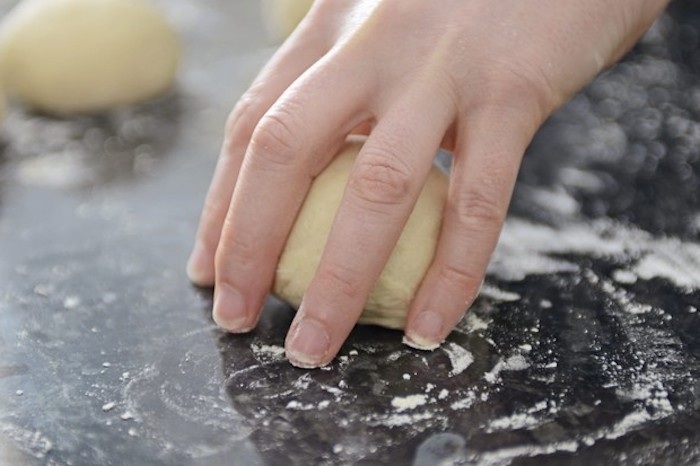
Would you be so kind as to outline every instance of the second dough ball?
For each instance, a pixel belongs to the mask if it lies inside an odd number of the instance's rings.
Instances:
[[[313,4],[313,0],[261,0],[263,17],[268,33],[272,39],[278,42],[284,41],[295,29],[307,13]]]
[[[388,262],[370,294],[359,323],[373,324],[401,330],[404,326],[409,305],[433,258],[440,230],[444,205],[447,192],[447,176],[434,166],[409,219]],[[296,220],[280,259],[274,285],[274,293],[295,307],[299,306],[303,296],[315,273],[356,157],[362,145],[360,140],[349,140],[339,154],[324,171],[314,181]]]
[[[8,92],[17,96],[31,106],[47,112],[61,114],[98,112],[116,106],[139,103],[164,93],[174,83],[181,49],[176,34],[161,14],[144,0],[24,0],[6,18],[0,30],[0,63]]]

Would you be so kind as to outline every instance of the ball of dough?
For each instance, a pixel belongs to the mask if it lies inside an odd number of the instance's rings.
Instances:
[[[273,40],[281,42],[291,34],[304,17],[311,7],[313,0],[263,0],[261,4],[264,21],[269,34]]]
[[[409,305],[433,258],[440,230],[447,189],[447,176],[435,166],[430,174],[413,211],[388,262],[371,293],[359,322],[398,329],[404,328]],[[362,144],[361,140],[353,139],[348,141],[334,160],[314,181],[296,220],[279,262],[274,285],[274,293],[297,309],[317,267],[354,162]]]
[[[63,114],[99,112],[115,106],[135,104],[156,97],[170,88],[175,79],[180,53],[179,41],[175,33],[160,12],[143,0],[24,0],[6,18],[0,30],[0,58],[7,90],[35,108],[51,113]]]

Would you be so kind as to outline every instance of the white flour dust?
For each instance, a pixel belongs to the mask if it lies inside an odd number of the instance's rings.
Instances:
[[[268,345],[255,342],[251,344],[251,348],[256,358],[262,362],[270,362],[284,359],[285,351],[283,347],[275,345]]]
[[[442,345],[441,349],[448,355],[452,366],[452,369],[449,374],[451,378],[460,374],[466,370],[474,361],[474,357],[471,352],[461,346],[451,342],[449,342]]]
[[[509,416],[498,418],[491,421],[486,427],[486,432],[492,432],[502,430],[507,430],[509,431],[523,429],[531,429],[541,425],[547,422],[551,419],[551,415],[557,414],[558,410],[555,406],[549,407],[548,401],[541,401],[522,412],[517,412]]]
[[[500,359],[495,365],[492,370],[484,375],[484,379],[488,382],[492,384],[499,380],[502,371],[519,371],[527,369],[530,365],[523,355],[517,354],[504,359]]]
[[[499,288],[489,284],[484,284],[479,293],[480,296],[489,298],[493,301],[498,302],[511,302],[520,300],[521,296],[518,294],[499,289]]]
[[[421,394],[416,394],[403,397],[396,397],[392,398],[391,403],[392,407],[399,411],[411,410],[423,405],[427,403],[428,399],[427,395]]]
[[[572,222],[558,228],[532,223],[518,219],[509,219],[506,224],[489,268],[489,273],[504,280],[519,281],[530,275],[563,272],[575,272],[580,269],[576,264],[552,256],[556,254],[584,254],[596,257],[635,259],[631,270],[617,275],[621,282],[634,280],[633,276],[648,280],[655,277],[665,278],[680,288],[687,289],[700,288],[700,245],[693,242],[664,237],[658,238],[640,229],[607,220],[591,222]]]

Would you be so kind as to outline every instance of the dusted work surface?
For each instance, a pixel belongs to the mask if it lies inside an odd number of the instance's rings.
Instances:
[[[698,8],[679,1],[623,64],[604,75],[551,119],[533,144],[524,165],[511,212],[483,292],[470,313],[441,349],[426,354],[402,346],[400,332],[358,326],[331,366],[314,372],[294,368],[284,361],[282,343],[293,314],[286,306],[270,300],[258,329],[248,335],[234,336],[217,331],[210,318],[211,293],[190,286],[183,271],[226,112],[266,56],[255,2],[162,2],[185,38],[186,59],[177,94],[159,102],[95,118],[57,120],[15,111],[5,124],[0,179],[0,464],[153,464],[157,465],[352,464],[533,464],[697,464],[700,460],[700,248],[696,243],[699,231],[700,65]]]

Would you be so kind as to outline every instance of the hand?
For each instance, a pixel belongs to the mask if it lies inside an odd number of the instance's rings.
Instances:
[[[271,287],[279,255],[312,179],[323,170],[348,134],[361,127],[371,133],[356,163],[320,264],[287,336],[286,347],[288,359],[300,367],[319,367],[331,361],[350,332],[403,227],[440,145],[454,152],[449,191],[439,243],[434,260],[411,304],[405,331],[406,341],[413,346],[430,347],[443,341],[474,300],[501,231],[523,153],[539,125],[554,110],[604,68],[622,55],[638,38],[664,6],[665,0],[502,0],[442,0],[317,0],[306,18],[259,75],[232,112],[226,127],[224,143],[204,209],[187,273],[197,285],[215,285],[213,317],[220,326],[232,332],[246,332],[255,327],[263,301]]]

